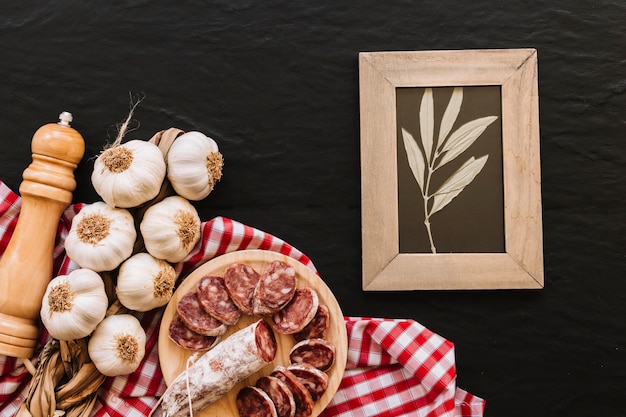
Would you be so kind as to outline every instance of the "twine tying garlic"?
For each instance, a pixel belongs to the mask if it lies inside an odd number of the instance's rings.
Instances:
[[[129,114],[123,123],[113,144],[100,153],[96,159],[91,177],[93,187],[103,200],[112,207],[130,208],[138,206],[156,197],[166,175],[166,167],[163,154],[157,145],[148,141],[134,140],[122,143],[123,139],[135,109],[142,100],[138,100],[131,108]]]

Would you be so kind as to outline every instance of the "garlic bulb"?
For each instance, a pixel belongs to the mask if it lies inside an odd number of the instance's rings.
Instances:
[[[200,238],[201,221],[196,209],[189,201],[179,196],[170,196],[155,204],[147,209],[140,224],[140,230],[147,251],[156,258],[162,259],[175,263],[183,260],[191,251]]]
[[[107,204],[113,207],[129,208],[138,206],[156,197],[166,176],[166,166],[163,154],[157,145],[147,141],[137,140],[132,140],[125,143],[113,146],[102,152],[95,161],[91,179],[95,190]]]
[[[223,158],[219,151],[217,143],[212,139],[199,132],[192,131],[179,136],[172,144],[167,154],[167,176],[177,194],[187,199],[197,201],[208,196],[222,176]]]
[[[88,343],[88,354],[96,367],[104,376],[117,376],[130,374],[136,370],[145,354],[146,335],[138,319],[130,314],[117,314],[108,316],[97,326]]]
[[[165,305],[171,299],[176,278],[176,273],[174,268],[164,260],[155,258],[148,253],[142,252],[134,255],[122,263],[118,273],[117,280],[116,293],[121,304],[131,310],[143,312]]]
[[[68,256],[83,268],[88,268],[98,272],[112,270],[131,255],[137,235],[133,217],[127,209],[113,208],[103,202],[99,201],[88,205],[83,206],[82,210],[73,218],[69,233],[65,240],[65,248]]]
[[[97,272],[87,269],[77,269],[66,275],[57,276],[50,281],[44,294],[40,311],[41,320],[51,336],[59,340],[71,340],[83,338],[89,335],[103,319],[107,310],[108,302],[103,281]]]

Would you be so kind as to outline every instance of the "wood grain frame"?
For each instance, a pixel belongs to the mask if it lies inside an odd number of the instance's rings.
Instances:
[[[359,54],[360,112],[361,144],[362,262],[363,272],[362,283],[364,291],[395,290],[510,289],[538,289],[544,286],[538,102],[537,53],[535,49],[381,52],[363,52]],[[396,87],[413,87],[486,86],[498,84],[501,88],[505,253],[399,253],[396,102]]]

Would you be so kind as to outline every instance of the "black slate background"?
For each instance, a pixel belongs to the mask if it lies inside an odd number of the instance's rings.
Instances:
[[[203,131],[217,140],[226,160],[224,179],[207,199],[197,205],[204,220],[220,214],[280,236],[310,256],[348,315],[413,318],[455,343],[459,386],[487,400],[486,416],[624,416],[626,393],[626,223],[625,219],[626,115],[626,2],[574,0],[560,2],[479,0],[471,2],[439,1],[249,1],[57,1],[48,3],[29,0],[0,5],[0,179],[15,191],[30,160],[30,138],[40,125],[55,121],[62,110],[71,111],[88,148],[76,174],[79,184],[74,200],[88,202],[98,199],[89,182],[94,155],[117,135],[116,126],[128,115],[130,95],[145,94],[134,116],[139,125],[125,137],[146,139],[168,127]],[[530,47],[538,49],[544,242],[546,287],[539,291],[479,291],[364,293],[361,289],[358,71],[357,58],[359,51],[511,48]]]

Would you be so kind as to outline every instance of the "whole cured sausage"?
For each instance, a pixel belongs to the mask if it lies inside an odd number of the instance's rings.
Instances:
[[[224,274],[224,283],[227,291],[233,302],[240,310],[244,314],[249,315],[253,315],[253,297],[255,289],[259,280],[259,274],[254,268],[249,265],[241,263],[234,263],[227,268]]]
[[[273,402],[277,411],[278,417],[295,417],[296,405],[294,396],[287,385],[282,381],[276,377],[269,375],[257,379],[255,386],[266,392]]]
[[[253,314],[260,316],[272,315],[283,309],[292,298],[295,292],[297,281],[295,268],[283,261],[276,260],[267,265],[260,278],[255,289],[253,299]]]
[[[234,303],[228,293],[225,286],[224,279],[218,276],[204,276],[198,283],[196,289],[197,296],[201,307],[209,314],[223,323],[227,325],[235,325],[241,316],[241,311]]]
[[[333,365],[335,357],[335,347],[329,342],[323,339],[318,338],[314,339],[308,339],[298,342],[291,348],[289,356],[292,364],[307,363],[322,371],[327,371]]]
[[[287,305],[273,316],[273,326],[280,334],[293,334],[302,330],[313,318],[318,310],[319,300],[316,290],[306,287],[296,289],[294,296]]]
[[[272,400],[266,392],[256,387],[249,386],[241,389],[238,393],[236,399],[236,405],[238,412],[241,417],[278,417],[277,411]]]
[[[185,370],[172,382],[163,395],[157,409],[153,410],[154,415],[165,417],[181,417],[189,414],[188,402],[191,400],[193,412],[197,412],[222,397],[237,383],[262,369],[265,365],[274,360],[277,350],[276,339],[270,326],[263,320],[259,320],[234,333],[203,355],[192,365]]]

